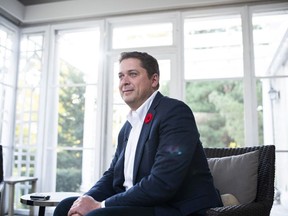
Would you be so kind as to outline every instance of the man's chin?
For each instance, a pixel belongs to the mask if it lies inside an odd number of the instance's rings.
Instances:
[[[123,97],[123,101],[127,104],[130,105],[128,104],[132,103],[133,100],[131,98],[127,97]]]

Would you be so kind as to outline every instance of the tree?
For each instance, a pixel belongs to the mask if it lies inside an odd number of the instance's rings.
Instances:
[[[188,104],[194,112],[203,145],[206,147],[219,147],[230,146],[231,143],[235,143],[239,146],[244,146],[244,127],[243,108],[244,110],[243,101],[243,85],[238,81],[229,81],[225,80],[223,81],[210,81],[188,82],[186,85],[186,100]]]
[[[83,146],[83,132],[84,112],[85,96],[84,98],[85,88],[81,87],[66,87],[59,88],[59,103],[58,126],[58,146],[63,147],[70,147],[75,148]],[[77,150],[69,151],[61,149],[57,156],[57,178],[56,191],[78,191],[81,183],[82,155],[82,150]],[[83,76],[83,72],[64,61],[62,61],[60,65],[60,77],[59,83],[71,84],[76,83],[84,83]]]

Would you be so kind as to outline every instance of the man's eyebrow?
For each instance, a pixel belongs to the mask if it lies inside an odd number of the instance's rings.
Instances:
[[[136,69],[131,69],[127,71],[127,73],[134,72],[140,72]],[[121,71],[117,74],[120,75],[125,73]]]
[[[128,70],[128,72],[138,72],[138,70],[136,69],[130,69],[132,70]]]

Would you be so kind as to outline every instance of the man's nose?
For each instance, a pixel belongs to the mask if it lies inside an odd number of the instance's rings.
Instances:
[[[126,75],[124,75],[120,81],[120,84],[125,85],[129,84],[129,77]]]

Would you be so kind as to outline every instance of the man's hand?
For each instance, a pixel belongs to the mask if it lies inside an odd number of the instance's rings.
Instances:
[[[84,195],[85,196],[80,196],[73,204],[68,213],[68,216],[82,216],[95,209],[100,208],[101,208],[101,203],[95,200],[90,196]]]

